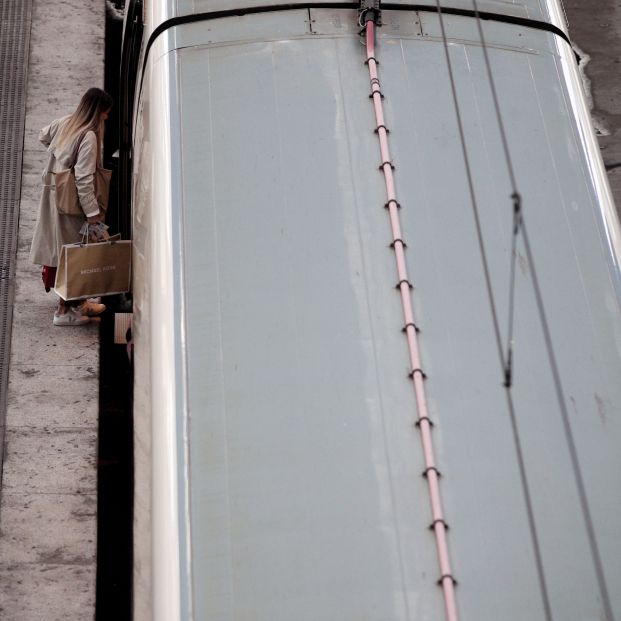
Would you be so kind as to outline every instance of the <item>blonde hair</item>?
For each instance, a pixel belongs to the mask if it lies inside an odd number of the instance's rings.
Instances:
[[[99,151],[103,135],[104,119],[103,115],[112,107],[113,101],[110,95],[104,91],[98,88],[90,88],[83,96],[75,111],[63,124],[56,139],[56,145],[62,146],[75,139],[80,134],[90,130],[94,131],[97,137]]]

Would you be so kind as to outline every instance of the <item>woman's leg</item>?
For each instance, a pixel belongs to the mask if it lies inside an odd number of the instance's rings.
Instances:
[[[90,320],[89,316],[81,310],[80,306],[81,300],[76,300],[66,301],[59,299],[57,310],[56,310],[53,321],[54,325],[81,325],[89,322]],[[104,310],[105,306],[101,305]]]
[[[69,304],[61,298],[59,298],[58,306],[57,309],[57,313],[58,315],[62,315],[66,313],[69,307]]]

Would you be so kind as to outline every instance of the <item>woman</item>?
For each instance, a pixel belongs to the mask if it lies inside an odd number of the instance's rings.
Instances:
[[[31,247],[30,258],[32,262],[43,266],[43,278],[47,288],[55,273],[61,247],[65,244],[78,242],[81,238],[80,230],[85,221],[92,223],[103,221],[104,214],[97,201],[95,190],[95,173],[97,166],[102,166],[102,142],[105,122],[113,103],[112,98],[101,89],[91,88],[85,93],[73,114],[54,121],[40,131],[39,140],[48,147],[49,159],[43,174],[43,189]],[[62,215],[56,209],[53,173],[74,167],[75,180],[83,216]],[[60,326],[73,326],[82,325],[90,321],[89,317],[104,312],[105,306],[90,300],[81,303],[67,302],[60,299],[52,324]]]

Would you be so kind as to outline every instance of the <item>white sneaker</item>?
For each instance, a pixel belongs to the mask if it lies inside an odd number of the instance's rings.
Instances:
[[[96,316],[101,314],[106,310],[106,306],[103,304],[95,302],[95,298],[91,298],[84,301],[84,302],[77,306],[79,313],[88,317]]]
[[[80,313],[76,307],[69,307],[63,315],[55,312],[53,320],[53,325],[58,326],[77,326],[86,324],[90,322],[90,318]]]

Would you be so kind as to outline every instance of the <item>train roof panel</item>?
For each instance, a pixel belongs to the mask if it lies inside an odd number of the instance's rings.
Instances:
[[[209,38],[190,24],[179,28],[178,49],[152,58],[151,72],[160,82],[149,91],[154,136],[161,132],[161,118],[171,119],[178,176],[174,178],[173,218],[183,228],[173,254],[184,255],[184,329],[188,376],[188,463],[196,618],[293,620],[342,619],[438,620],[442,616],[428,506],[403,327],[382,177],[364,56],[355,28],[342,34],[338,12],[327,16],[317,9],[319,38],[309,33],[304,11],[213,22]],[[533,270],[521,246],[517,248],[514,404],[538,534],[535,546],[524,499],[515,434],[507,406],[438,18],[426,12],[416,24],[387,22],[378,39],[378,56],[411,276],[432,417],[458,581],[460,606],[465,619],[544,619],[537,577],[537,553],[542,555],[555,614],[560,619],[601,619],[600,601],[563,424],[558,408],[533,294]],[[619,333],[618,270],[612,262],[598,195],[597,167],[583,155],[593,139],[570,49],[551,34],[495,22],[488,25],[490,55],[545,300],[584,477],[609,584],[621,582],[620,497],[608,491],[621,488],[620,358],[614,335]],[[508,312],[512,217],[509,182],[482,50],[472,19],[450,17],[447,32],[490,269],[490,283],[503,320]],[[165,98],[165,79],[178,90]]]
[[[333,0],[315,0],[311,2],[296,1],[284,2],[280,0],[178,0],[174,3],[170,0],[153,0],[147,3],[147,9],[150,13],[147,22],[147,28],[150,33],[160,24],[173,17],[225,11],[248,10],[259,7],[266,8],[285,5],[289,7],[298,5],[303,8],[311,4],[315,6],[334,4]],[[478,11],[506,16],[530,19],[549,23],[565,31],[567,29],[563,10],[559,0],[477,0]],[[444,10],[455,9],[467,11],[473,11],[473,0],[443,0],[441,5]],[[403,0],[394,0],[389,3],[393,8],[397,6],[429,6],[430,10],[436,10],[436,2],[432,0],[424,0],[414,3]],[[351,2],[352,7],[358,6],[356,2]]]

